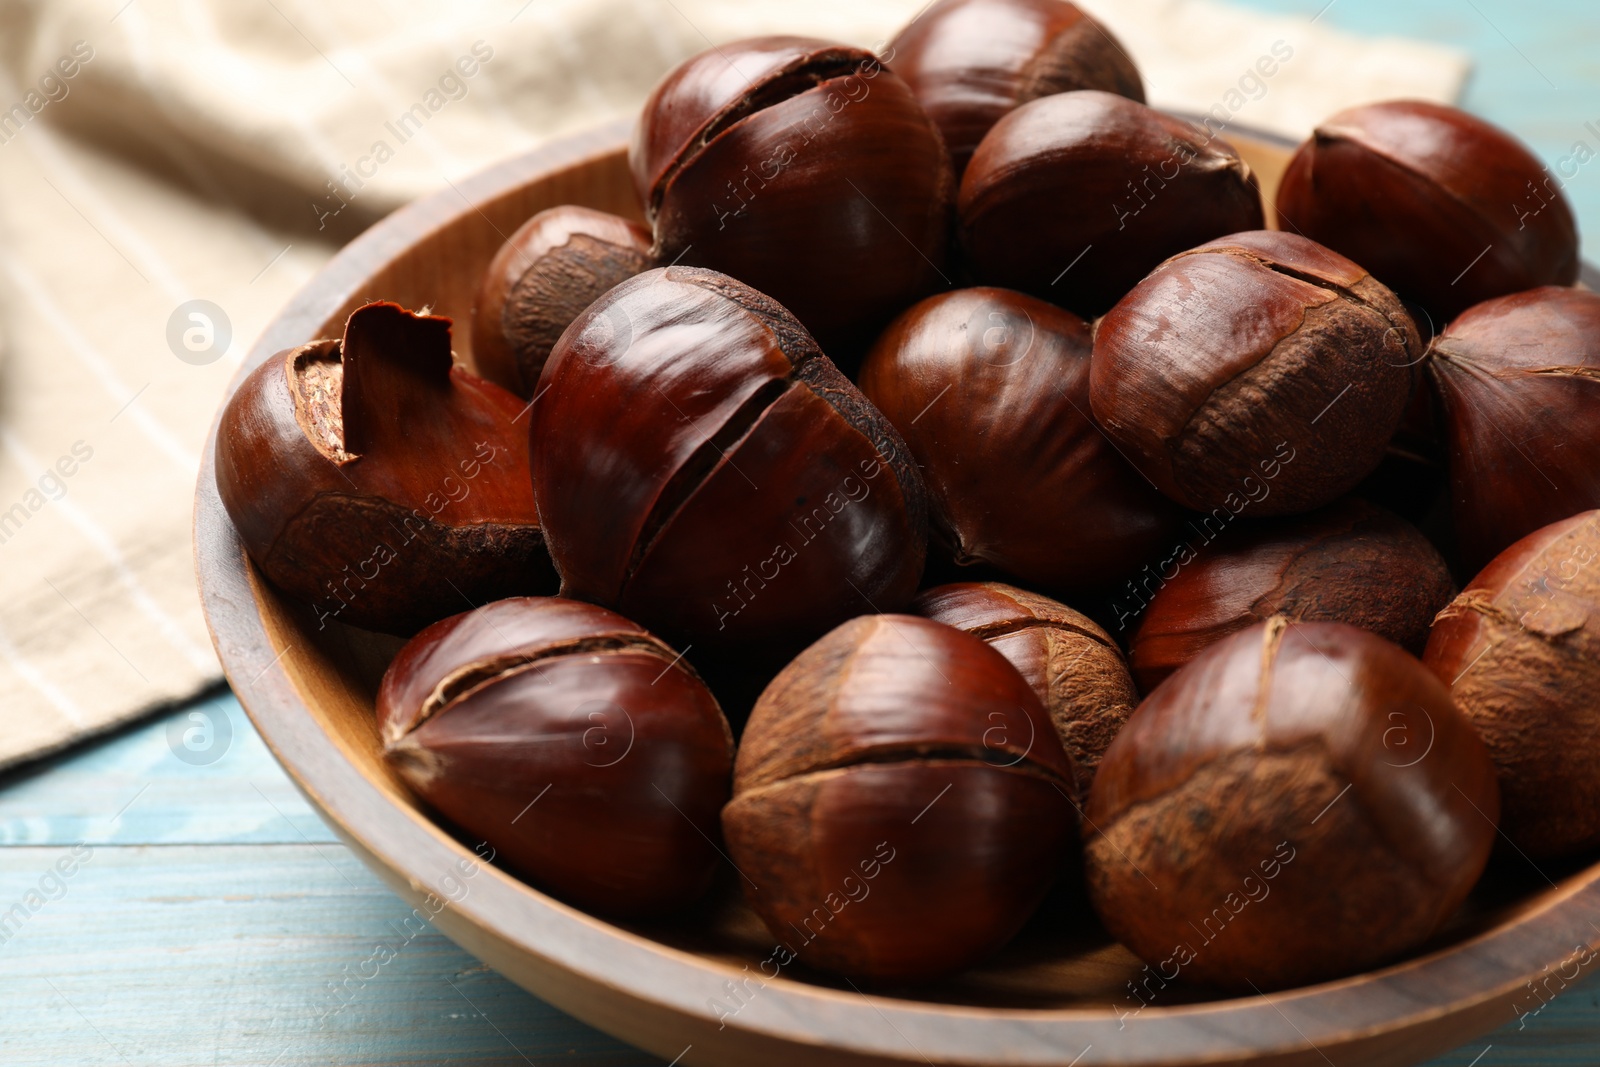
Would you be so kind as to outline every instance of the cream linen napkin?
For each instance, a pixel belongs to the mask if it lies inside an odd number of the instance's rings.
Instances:
[[[873,46],[884,41],[920,7],[920,0],[810,0],[803,4],[717,0],[516,0],[445,5],[403,0],[0,0],[0,623],[0,766],[31,758],[194,693],[219,678],[194,589],[189,526],[198,456],[222,389],[269,318],[343,242],[400,204],[553,137],[631,113],[667,67],[712,43],[770,31],[817,35]],[[1118,33],[1143,71],[1153,104],[1203,112],[1220,105],[1234,120],[1301,137],[1319,117],[1353,102],[1401,95],[1453,100],[1467,70],[1454,52],[1408,42],[1355,40],[1303,19],[1261,17],[1206,0],[1081,0]],[[337,214],[328,186],[382,141],[393,151]],[[402,145],[388,126],[410,111],[427,119]],[[1275,57],[1270,78],[1254,71],[1261,56]]]

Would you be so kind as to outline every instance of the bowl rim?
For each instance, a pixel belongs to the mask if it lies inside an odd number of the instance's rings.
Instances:
[[[434,920],[447,934],[480,957],[498,941],[534,963],[538,980],[512,979],[572,1015],[663,1056],[673,1057],[684,1034],[715,1034],[690,1062],[739,1062],[718,1057],[718,1048],[767,1053],[819,1048],[847,1063],[1136,1064],[1207,1063],[1302,1057],[1316,1063],[1336,1049],[1390,1048],[1399,1032],[1427,1030],[1406,1045],[1407,1056],[1443,1051],[1484,1030],[1532,977],[1561,965],[1576,949],[1600,947],[1600,866],[1599,862],[1564,879],[1502,924],[1435,952],[1340,980],[1278,993],[1120,1012],[1113,1008],[1012,1008],[941,1004],[822,987],[780,976],[767,982],[731,1017],[721,1018],[710,1003],[725,996],[724,982],[749,977],[737,967],[661,943],[583,913],[487,864],[460,900],[448,900]],[[390,261],[423,234],[449,225],[535,178],[607,158],[624,149],[630,124],[620,120],[514,157],[415,201],[378,222],[332,258],[267,326],[228,386],[208,433],[196,490],[194,533],[197,576],[207,624],[228,681],[273,755],[323,818],[404,900],[445,899],[444,885],[478,858],[448,833],[394,801],[359,769],[351,753],[316,721],[288,669],[296,649],[273,647],[255,593],[253,572],[217,494],[214,455],[218,418],[244,377],[277,352],[304,342],[361,288],[373,264]],[[1242,129],[1238,134],[1283,147],[1292,141]],[[1596,288],[1600,275],[1585,265],[1585,282]]]

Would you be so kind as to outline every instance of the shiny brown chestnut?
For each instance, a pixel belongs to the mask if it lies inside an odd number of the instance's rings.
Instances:
[[[219,495],[251,559],[276,586],[316,609],[319,628],[331,620],[403,635],[473,604],[508,594],[552,592],[556,583],[534,508],[524,430],[515,420],[524,405],[513,395],[452,365],[449,319],[413,314],[393,304],[375,302],[352,313],[341,340],[323,340],[278,354],[248,376],[223,410],[217,430],[216,469]]]
[[[1098,323],[1090,376],[1090,399],[1094,417],[1136,467],[1170,498],[1196,510],[1267,516],[1309,511],[1344,495],[1377,467],[1406,410],[1424,353],[1413,324],[1396,297],[1355,263],[1305,238],[1289,233],[1257,231],[1222,238],[1167,260]]]
[[[698,268],[672,267],[649,271],[616,287],[579,316],[557,345],[544,371],[532,429],[534,493],[564,595],[608,606],[702,652],[741,649],[769,657],[790,653],[855,613],[903,606],[915,592],[926,552],[927,507],[922,483],[900,435],[820,351],[805,329],[775,301],[727,276]]]
[[[669,73],[647,98],[630,147],[629,160],[637,192],[654,229],[657,260],[710,267],[738,278],[784,304],[830,352],[858,350],[897,312],[941,283],[954,181],[942,139],[905,82],[860,48],[800,37],[763,37],[724,45],[689,59]]]
[[[913,603],[909,611],[981,638],[1010,662],[1041,699],[1075,768],[1078,804],[1086,803],[1095,772],[1105,751],[1137,705],[1139,696],[1120,648],[1103,629],[1086,616],[1054,600],[1002,583],[951,583],[923,591]]]
[[[1570,285],[1579,275],[1579,246],[1575,218],[1566,197],[1535,154],[1505,131],[1460,109],[1425,101],[1390,101],[1346,109],[1325,120],[1295,154],[1281,181],[1276,202],[1281,224],[1356,260],[1396,292],[1425,306],[1439,328],[1469,306],[1494,297],[1547,284]]]
[[[512,598],[430,625],[404,646],[386,672],[377,697],[377,723],[386,761],[419,796],[471,836],[484,840],[509,869],[576,905],[611,915],[647,915],[690,904],[708,888],[717,862],[718,813],[729,796],[734,740],[715,699],[678,653],[632,622],[594,605],[556,598]]]
[[[580,206],[564,205],[539,212],[518,229],[497,253],[483,277],[474,305],[472,328],[472,360],[480,375],[525,398],[531,398],[550,350],[573,319],[604,292],[652,266],[650,232],[622,217]]]
[[[958,180],[979,142],[999,118],[1019,105],[1049,94],[1088,89],[1105,90],[1144,103],[1143,85],[1137,68],[1117,40],[1097,21],[1066,0],[939,0],[902,29],[882,53],[884,62],[904,79],[944,137]]]
[[[1439,616],[1423,660],[1450,689],[1456,702],[1484,740],[1497,767],[1503,800],[1503,831],[1529,857],[1565,856],[1600,846],[1600,511],[1590,510],[1545,527],[1520,540],[1496,557]]]
[[[1208,240],[1265,225],[1257,180],[1235,150],[1208,130],[1113,93],[1085,90],[1046,96],[1022,105],[999,119],[977,147],[960,185],[958,207],[964,253],[977,282],[1026,291],[1091,319],[1105,312],[1165,259]]]
[[[1118,454],[1089,416],[1090,329],[1083,319],[1040,300],[1004,289],[975,288],[929,297],[897,318],[871,349],[858,377],[862,391],[904,436],[929,488],[934,536],[945,555],[960,565],[990,564],[1031,586],[1063,594],[1109,586],[1166,545],[1181,514]]]
[[[1433,343],[1427,372],[1443,407],[1456,535],[1465,564],[1475,570],[1526,534],[1576,513],[1600,506],[1600,326],[1600,295],[1583,290],[1545,287],[1481,303],[1459,316]]]
[[[1388,511],[1359,499],[1347,498],[1311,514],[1230,527],[1212,542],[1176,561],[1180,569],[1156,591],[1130,644],[1130,661],[1142,691],[1148,692],[1216,641],[1278,614],[1297,622],[1342,622],[1375,633],[1419,656],[1426,645],[1433,617],[1452,600],[1457,590],[1444,558],[1416,527]]]
[[[723,812],[724,835],[751,905],[786,950],[811,966],[880,982],[928,981],[990,955],[1020,930],[1052,884],[1074,839],[1073,768],[1037,696],[1006,658],[977,638],[923,618],[876,614],[851,620],[825,636],[783,670],[757,701],[735,762],[734,796]]]
[[[1265,990],[1321,981],[1368,969],[1419,945],[1461,904],[1481,873],[1496,837],[1498,794],[1490,756],[1439,680],[1401,648],[1364,631],[1338,623],[1292,623],[1277,617],[1214,644],[1145,699],[1104,757],[1090,795],[1086,863],[1091,900],[1110,931],[1159,973],[1149,997],[1174,979],[1233,990]]]

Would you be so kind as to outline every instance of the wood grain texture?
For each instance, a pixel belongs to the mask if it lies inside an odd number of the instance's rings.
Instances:
[[[0,846],[67,846],[80,841],[93,845],[268,844],[336,845],[337,839],[288,781],[231,693],[217,693],[166,716],[126,729],[109,740],[10,774],[0,789]],[[203,728],[210,721],[215,749],[194,753],[195,762],[184,762],[174,751],[206,739],[189,731]]]
[[[0,1029],[0,1063],[24,1065],[160,1064],[164,1067],[220,1067],[224,1065],[433,1064],[509,1064],[565,1062],[630,1067],[660,1062],[542,1005],[471,958],[395,897],[346,851],[336,845],[98,846],[67,883],[65,895],[47,902],[0,951],[1,985],[14,1024]],[[63,853],[55,846],[0,849],[0,901],[20,897]]]

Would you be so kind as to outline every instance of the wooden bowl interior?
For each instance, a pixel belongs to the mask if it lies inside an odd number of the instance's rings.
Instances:
[[[566,202],[638,217],[622,150],[612,140],[608,150],[480,199],[466,199],[431,216],[438,225],[375,231],[363,252],[375,266],[330,314],[326,300],[302,299],[267,335],[281,347],[318,337],[338,337],[349,312],[371,300],[382,299],[448,316],[457,323],[454,342],[458,356],[470,361],[469,321],[479,276],[505,239],[534,212]],[[374,726],[373,703],[380,674],[402,642],[333,623],[320,628],[311,610],[286,600],[248,564],[242,564],[267,643],[280,657],[260,669],[281,673],[320,731],[397,812],[434,833],[433,818],[384,764]],[[1069,888],[1059,890],[1012,945],[990,962],[934,987],[889,991],[896,998],[950,1005],[1036,1009],[1088,1008],[1109,1019],[1108,1005],[1125,1002],[1144,965],[1101,930],[1084,900]],[[732,969],[754,968],[771,953],[772,938],[744,904],[731,870],[703,906],[675,921],[615,928]],[[1536,873],[1502,857],[1468,908],[1420,954],[1440,952],[1473,936],[1550,909],[1597,878],[1579,862]],[[1234,141],[1258,175],[1269,205],[1289,151],[1269,141],[1241,136]],[[247,693],[252,679],[238,676],[227,621],[218,622],[219,609],[208,600],[214,632],[233,681],[276,749],[275,732]],[[768,985],[850,988],[796,965]],[[1203,991],[1173,987],[1163,993],[1161,1013],[1187,1001],[1210,1000]],[[330,809],[310,775],[286,757],[285,762],[323,810]],[[489,933],[468,947],[506,970]],[[201,478],[201,527],[206,523],[208,473]],[[1487,995],[1452,1009],[1462,1014],[1482,1007]],[[522,887],[527,897],[549,903],[535,888]],[[466,858],[475,842],[459,836]],[[202,585],[209,564],[201,546]],[[1433,1013],[1434,1030],[1443,1030],[1440,1013]]]

